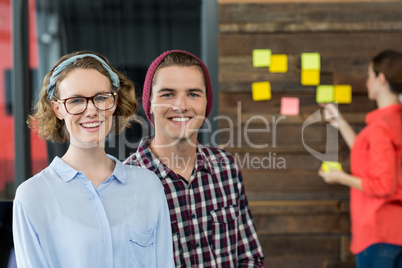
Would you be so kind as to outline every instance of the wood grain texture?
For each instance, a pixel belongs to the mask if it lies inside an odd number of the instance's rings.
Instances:
[[[402,3],[395,1],[390,2],[368,1],[364,2],[348,1],[341,4],[337,1],[319,1],[307,3],[302,1],[283,1],[275,3],[259,3],[229,4],[222,7],[219,12],[220,33],[264,33],[285,32],[289,33],[304,32],[323,32],[334,31],[341,32],[372,31],[378,31],[401,30],[400,17],[402,14]]]
[[[341,213],[346,211],[342,211],[343,207],[345,207],[341,203],[345,201],[333,200],[296,200],[292,201],[286,200],[272,201],[251,201],[249,204],[253,215],[272,215],[291,214],[320,213]]]
[[[366,80],[368,63],[373,56],[383,49],[399,50],[402,43],[402,1],[328,0],[219,0],[219,97],[219,112],[218,123],[220,130],[218,144],[234,156],[242,171],[245,189],[266,259],[265,266],[280,268],[321,268],[354,267],[354,257],[349,250],[350,243],[349,188],[341,185],[328,185],[317,174],[323,160],[338,160],[346,172],[350,172],[350,151],[345,142],[340,136],[333,135],[335,130],[322,120],[322,109],[316,102],[316,86],[301,86],[301,52],[319,52],[321,57],[320,84],[347,84],[352,86],[352,104],[339,104],[341,113],[357,133],[365,127],[365,115],[376,108],[376,104],[367,98]],[[252,64],[252,50],[261,48],[270,49],[273,54],[286,54],[288,58],[288,71],[284,73],[271,73],[269,68],[254,68]],[[266,101],[253,101],[251,83],[261,81],[270,81],[272,98]],[[280,116],[281,97],[298,97],[300,101],[300,114],[295,116]],[[306,147],[324,154],[318,158],[312,155]],[[285,168],[278,167],[278,161],[284,161]],[[327,150],[327,144],[332,146]]]
[[[270,171],[261,171],[250,169],[243,169],[245,188],[248,193],[272,193],[308,193],[331,192],[343,192],[348,195],[349,190],[347,187],[340,185],[333,185],[332,187],[324,182],[321,177],[318,176],[318,167],[317,169],[307,170],[302,170],[282,171],[284,172],[268,170]]]
[[[323,213],[321,214],[301,214],[281,215],[259,216],[260,215],[253,216],[256,227],[260,235],[308,235],[331,234],[335,235],[348,234],[350,230],[350,221],[348,213],[336,214],[331,214]]]
[[[285,96],[292,96],[299,97],[300,101],[300,113],[310,115],[321,109],[317,103],[315,94],[305,94],[301,95],[291,94],[273,94],[272,99],[265,101],[253,101],[250,87],[249,93],[243,93],[232,94],[225,92],[221,92],[219,98],[219,108],[220,112],[231,112],[235,113],[240,110],[242,114],[245,113],[254,113],[257,115],[260,113],[269,112],[280,116],[280,110],[281,98]],[[376,107],[375,103],[369,100],[366,95],[353,95],[353,105],[340,105],[341,108],[341,112],[352,113],[366,113],[375,109]],[[285,121],[292,116],[289,116],[278,122]]]
[[[400,0],[217,0],[217,3],[222,5],[227,4],[233,4],[254,3],[261,3],[265,4],[276,3],[285,3],[283,2],[290,3],[359,3],[382,2],[397,2]]]
[[[254,68],[252,65],[252,59],[251,55],[241,56],[221,56],[219,61],[220,65],[220,72],[219,76],[220,86],[220,91],[240,92],[245,91],[251,91],[251,82],[268,81],[271,83],[271,88],[272,92],[309,93],[314,94],[316,88],[312,86],[305,86],[301,85],[301,54],[288,54],[288,73],[271,73],[268,68]],[[321,70],[320,72],[321,84],[352,84],[353,94],[366,94],[367,90],[365,85],[366,75],[365,75],[371,55],[365,54],[355,55],[352,57],[346,53],[339,54],[325,53],[321,53]]]
[[[253,34],[248,33],[246,34],[235,33],[231,34],[221,34],[219,37],[219,56],[243,56],[252,54],[253,49],[262,48],[269,48],[276,54],[299,54],[305,52],[318,52],[322,54],[328,53],[337,54],[347,53],[350,55],[368,53],[372,55],[385,48],[399,50],[402,39],[402,33],[389,31],[375,32],[363,32],[352,33],[338,33],[330,32],[316,33],[312,32],[306,33],[298,33],[288,34],[284,33],[266,34],[257,33]]]

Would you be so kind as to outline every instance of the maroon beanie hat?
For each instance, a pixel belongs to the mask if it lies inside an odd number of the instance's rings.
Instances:
[[[143,108],[146,114],[149,121],[153,124],[151,119],[150,102],[150,98],[152,86],[152,82],[155,72],[161,63],[165,58],[168,55],[175,52],[183,53],[189,55],[197,60],[200,64],[204,74],[206,82],[206,87],[207,101],[205,117],[206,119],[209,115],[212,107],[213,97],[212,90],[209,73],[205,65],[199,58],[192,54],[188,52],[181,50],[171,50],[165,52],[158,57],[153,61],[148,69],[145,79],[143,89],[142,98]]]

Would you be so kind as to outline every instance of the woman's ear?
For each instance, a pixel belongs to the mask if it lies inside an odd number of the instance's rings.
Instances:
[[[119,94],[115,95],[115,104],[113,108],[113,114],[116,110],[118,105],[118,95]]]
[[[388,83],[388,82],[385,76],[381,71],[380,73],[379,73],[377,78],[381,80],[380,81],[382,85]]]
[[[60,106],[59,103],[55,102],[56,101],[51,101],[51,106],[53,111],[58,119],[62,120],[64,119],[63,115],[60,110]]]

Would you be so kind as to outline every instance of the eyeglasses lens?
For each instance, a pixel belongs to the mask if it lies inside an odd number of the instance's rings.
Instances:
[[[90,98],[78,97],[68,99],[65,103],[67,111],[71,114],[79,114],[83,112],[84,112],[87,107],[87,103],[90,99],[98,110],[106,110],[111,109],[114,105],[114,95],[110,93],[111,94],[99,94],[94,96]]]

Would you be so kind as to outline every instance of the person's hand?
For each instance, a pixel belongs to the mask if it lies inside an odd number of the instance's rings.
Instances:
[[[339,128],[339,124],[343,119],[337,107],[332,103],[328,103],[330,104],[321,104],[320,106],[324,108],[324,119],[328,122],[329,122],[331,126],[338,129]]]
[[[341,184],[342,177],[346,174],[345,172],[337,169],[334,169],[330,168],[328,172],[325,172],[321,169],[319,170],[318,175],[322,177],[325,182],[329,184]]]

